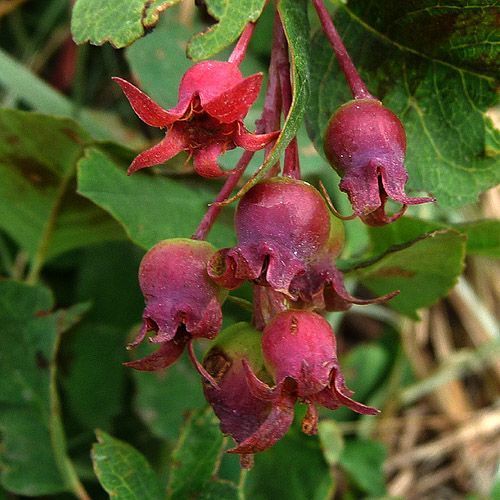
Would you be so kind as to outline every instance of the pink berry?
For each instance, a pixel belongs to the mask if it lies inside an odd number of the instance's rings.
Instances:
[[[373,415],[379,413],[376,409],[357,402],[351,398],[352,392],[346,387],[336,355],[336,344],[334,334],[328,322],[318,314],[308,311],[289,310],[276,315],[263,331],[262,347],[266,367],[275,380],[275,386],[271,388],[259,378],[248,363],[244,363],[249,388],[253,395],[264,401],[272,401],[273,407],[266,419],[254,433],[241,442],[229,452],[244,454],[261,451],[271,446],[285,435],[291,424],[292,420],[289,416],[290,409],[297,400],[308,405],[308,410],[302,423],[304,432],[312,434],[317,431],[317,404],[333,410],[343,405],[359,413]]]

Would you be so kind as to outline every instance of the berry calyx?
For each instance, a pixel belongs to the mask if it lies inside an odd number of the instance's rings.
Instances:
[[[169,110],[165,110],[139,89],[122,78],[112,78],[120,86],[135,112],[143,122],[151,126],[166,129],[166,136],[160,143],[138,155],[133,161],[128,170],[129,175],[144,168],[164,163],[182,151],[186,151],[193,157],[195,172],[204,177],[219,177],[226,174],[218,164],[218,157],[226,151],[238,146],[250,151],[256,151],[263,148],[277,136],[278,132],[263,134],[252,134],[244,127],[243,120],[257,97],[261,86],[263,76],[260,72],[244,79],[236,63],[216,61],[203,61],[192,66],[184,75],[179,86],[179,97],[177,105]]]

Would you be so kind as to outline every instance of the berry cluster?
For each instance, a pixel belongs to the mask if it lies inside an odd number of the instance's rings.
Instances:
[[[269,177],[251,187],[240,199],[235,216],[236,246],[219,250],[203,240],[222,207],[212,204],[192,239],[182,238],[161,241],[143,257],[138,277],[146,303],[141,330],[130,347],[135,347],[147,337],[160,348],[150,355],[126,364],[133,368],[147,371],[168,368],[186,350],[202,378],[206,398],[220,419],[222,432],[231,435],[238,445],[228,452],[240,454],[243,467],[250,467],[252,455],[268,448],[284,436],[292,422],[297,401],[308,406],[301,427],[306,434],[317,433],[318,405],[334,410],[343,405],[361,414],[377,414],[377,410],[354,401],[341,373],[337,358],[334,331],[320,313],[327,311],[345,311],[353,305],[387,301],[398,292],[369,300],[356,298],[347,292],[342,274],[335,265],[344,244],[344,227],[329,199],[300,178],[296,140],[292,141],[286,150],[282,172],[277,164]],[[254,26],[248,25],[228,62],[208,61],[194,65],[181,79],[178,106],[166,111],[130,83],[116,78],[138,116],[147,124],[166,129],[166,136],[159,144],[135,157],[128,172],[163,163],[181,151],[188,151],[194,162],[194,170],[203,177],[228,177],[216,201],[223,201],[232,191],[249,162],[254,150],[271,148],[279,133],[280,114],[287,114],[291,100],[288,50],[280,18],[276,15],[273,46],[266,102],[256,133],[249,132],[242,123],[258,94],[263,76],[259,74],[244,78],[239,69]],[[406,205],[431,201],[427,198],[408,198],[404,192],[407,175],[403,165],[406,141],[403,126],[396,116],[369,94],[348,56],[321,1],[312,0],[353,92],[354,100],[341,107],[329,122],[325,140],[325,154],[342,178],[340,188],[348,194],[356,216],[371,225],[386,224],[401,216]],[[253,286],[253,324],[238,323],[221,332],[222,306],[230,291],[248,281]],[[217,164],[219,155],[238,146],[247,150],[234,170],[226,172]],[[202,362],[198,361],[192,343],[196,338],[216,339]],[[387,197],[403,204],[403,210],[389,217],[384,208]]]

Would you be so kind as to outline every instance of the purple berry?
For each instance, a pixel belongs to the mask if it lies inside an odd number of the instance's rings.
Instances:
[[[343,224],[331,214],[323,197],[315,188],[306,182],[289,178],[278,177],[269,179],[256,185],[241,199],[235,215],[235,224],[239,244],[232,248],[221,249],[210,259],[207,270],[213,280],[227,289],[237,288],[246,280],[252,280],[254,284],[268,287],[286,297],[284,301],[294,301],[294,307],[334,310],[347,310],[353,303],[362,304],[387,301],[393,294],[370,300],[355,299],[345,290],[342,273],[335,267],[335,259],[341,251],[344,243],[344,233]],[[266,299],[261,293],[259,299]],[[271,299],[276,303],[276,296]]]
[[[406,137],[404,128],[397,116],[376,99],[357,99],[342,105],[332,117],[328,125],[324,142],[325,154],[333,167],[341,177],[340,189],[347,193],[354,210],[354,214],[361,217],[364,222],[370,225],[383,225],[399,218],[403,214],[405,206],[433,201],[433,197],[411,198],[405,194],[404,189],[408,177],[404,164],[406,148]],[[403,205],[403,210],[391,217],[385,213],[384,207],[387,197]]]
[[[247,323],[238,323],[222,331],[217,339],[216,343],[208,353],[203,362],[203,366],[217,384],[218,388],[208,383],[204,384],[205,396],[219,419],[222,432],[231,436],[239,444],[254,433],[267,418],[272,409],[271,402],[260,399],[253,395],[250,391],[246,381],[246,373],[242,362],[244,358],[255,373],[267,380],[271,380],[270,376],[266,373],[263,360],[261,346],[262,334]],[[242,455],[242,465],[247,468],[252,464],[251,455]],[[293,408],[290,414],[293,419]]]
[[[127,365],[140,370],[154,370],[167,367],[179,357],[185,346],[191,339],[196,337],[213,338],[218,332],[222,323],[221,305],[227,293],[210,279],[206,271],[206,264],[216,250],[207,242],[179,238],[162,241],[154,246],[143,258],[139,271],[139,282],[146,301],[141,330],[131,347],[138,345],[145,337],[148,331],[155,333],[150,342],[162,344],[160,350],[145,358],[127,363]]]
[[[208,269],[209,274],[216,282],[229,289],[236,288],[246,279],[291,296],[290,285],[295,276],[305,273],[309,264],[321,253],[328,253],[333,256],[338,255],[342,249],[344,237],[342,224],[332,216],[321,194],[311,185],[303,181],[282,177],[269,179],[258,184],[248,191],[240,202],[235,215],[235,225],[239,244],[231,249],[220,250],[210,261]]]

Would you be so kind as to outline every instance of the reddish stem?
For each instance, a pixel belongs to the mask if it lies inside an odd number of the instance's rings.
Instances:
[[[280,86],[278,65],[279,59],[279,55],[276,44],[277,36],[277,32],[281,27],[278,13],[276,11],[275,15],[273,33],[273,41],[268,76],[268,82],[265,99],[263,112],[261,117],[257,123],[262,129],[264,133],[271,132],[280,128],[280,120],[282,108],[281,90]],[[279,161],[268,171],[268,176],[271,177],[279,174],[280,168]],[[267,145],[265,149],[266,158],[274,146],[274,141]]]
[[[244,60],[248,46],[254,31],[255,27],[255,23],[250,22],[246,26],[243,31],[240,37],[231,54],[228,59],[228,62],[238,65]]]
[[[345,47],[341,38],[336,29],[328,11],[325,6],[323,0],[312,0],[314,6],[316,10],[325,33],[333,49],[340,67],[345,76],[354,98],[356,99],[373,98],[354,65]]]
[[[209,207],[202,219],[195,233],[193,234],[192,239],[199,240],[204,240],[213,225],[223,206],[218,203],[227,199],[237,184],[252,158],[255,152],[245,151],[234,169],[230,172],[228,177],[214,201]]]
[[[78,56],[78,47],[72,39],[70,35],[68,36],[59,50],[54,70],[50,76],[50,81],[53,86],[62,92],[70,89],[73,84],[77,72]]]
[[[273,49],[276,53],[276,64],[280,85],[283,115],[287,116],[291,107],[292,101],[292,87],[290,77],[290,66],[288,48],[288,43],[284,32],[282,22],[277,14],[275,21],[274,40]],[[300,171],[298,149],[296,137],[290,143],[285,152],[284,162],[283,175],[298,179],[300,179]]]
[[[298,145],[296,136],[291,141],[287,147],[285,151],[284,161],[283,176],[287,176],[296,179],[301,179]]]
[[[340,214],[334,205],[322,181],[320,179],[319,184],[320,190],[327,205],[334,216],[342,220],[352,220],[358,216],[354,213],[347,216]]]

